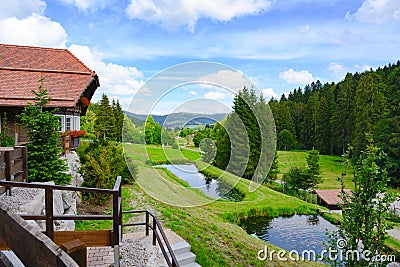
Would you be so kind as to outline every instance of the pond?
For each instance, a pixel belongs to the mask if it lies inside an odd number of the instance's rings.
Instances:
[[[327,243],[328,239],[326,235],[326,228],[330,233],[338,229],[337,227],[319,215],[294,215],[289,217],[280,217],[276,218],[264,217],[252,217],[242,221],[240,225],[245,229],[248,234],[255,235],[259,238],[281,248],[283,248],[289,251],[294,250],[301,252],[305,250],[312,250],[319,254],[323,249],[322,242]]]
[[[177,164],[173,165],[160,165],[160,167],[166,168],[179,178],[189,183],[191,187],[200,189],[204,192],[209,196],[215,198],[221,198],[226,200],[235,201],[237,202],[242,200],[244,196],[241,192],[234,188],[229,184],[223,181],[212,179],[205,176],[198,171],[197,167],[193,164]]]

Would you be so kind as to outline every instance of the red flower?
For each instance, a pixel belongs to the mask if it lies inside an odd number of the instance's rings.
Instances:
[[[83,96],[80,98],[80,99],[83,104],[87,107],[90,105],[90,100],[87,98]]]
[[[64,133],[62,133],[62,136],[70,136],[74,138],[78,138],[79,137],[84,136],[88,133],[84,130],[76,130],[72,131],[68,131]]]

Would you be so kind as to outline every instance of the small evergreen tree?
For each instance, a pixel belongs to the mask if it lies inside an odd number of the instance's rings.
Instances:
[[[62,153],[61,144],[59,140],[60,136],[58,130],[61,126],[58,118],[49,111],[44,111],[45,106],[50,100],[47,91],[43,87],[43,77],[39,81],[40,83],[38,91],[32,90],[32,92],[35,96],[36,104],[29,104],[22,112],[19,117],[23,127],[29,130],[28,135],[29,143],[27,144],[28,152],[28,172],[30,181],[41,182],[53,181],[57,184],[69,184],[71,180],[71,176],[65,173],[67,166],[65,161],[61,160],[59,156]]]
[[[279,172],[279,165],[277,151],[275,151],[275,154],[274,159],[272,163],[271,167],[267,176],[267,179],[263,182],[273,181],[277,180],[278,177],[277,176]]]
[[[89,144],[83,143],[77,150],[81,163],[81,168],[80,170],[84,178],[83,186],[99,188],[113,188],[117,176],[122,176],[122,183],[133,183],[137,170],[135,163],[131,162],[128,157],[125,161],[122,145],[118,143],[108,141],[103,139],[99,139]],[[101,203],[109,197],[105,194],[87,194],[88,198],[94,202]]]
[[[120,104],[118,100],[116,102],[113,98],[112,104],[112,108],[114,116],[115,124],[114,140],[118,142],[121,142],[122,140],[122,134],[124,119],[124,113]]]
[[[284,174],[283,179],[287,187],[296,189],[305,189],[303,190],[310,188],[314,185],[311,178],[310,174],[305,167],[291,167],[288,172]]]
[[[311,175],[316,176],[318,176],[320,173],[320,169],[319,160],[320,160],[319,156],[319,152],[320,151],[312,149],[314,150],[309,151],[308,155],[306,159],[308,167],[308,169]]]
[[[104,94],[103,93],[101,101],[100,100],[95,112],[96,114],[96,118],[94,122],[94,127],[95,133],[97,138],[109,139],[114,140],[115,134],[115,130],[116,126],[115,119],[112,107],[110,106],[108,97]]]
[[[289,172],[284,175],[284,181],[289,187],[302,189],[307,190],[316,187],[316,185],[322,182],[322,180],[319,175],[320,174],[319,163],[319,151],[315,150],[311,150],[306,158],[307,162],[307,168],[298,167],[294,167],[289,170]]]
[[[200,143],[200,149],[203,153],[202,154],[202,159],[204,162],[211,163],[215,159],[216,151],[216,147],[214,142],[209,138],[204,138]]]
[[[223,170],[227,170],[226,169],[229,163],[231,155],[231,144],[229,136],[227,132],[221,124],[216,124],[218,125],[217,129],[218,137],[216,140],[216,154],[215,159],[213,163],[214,165]]]

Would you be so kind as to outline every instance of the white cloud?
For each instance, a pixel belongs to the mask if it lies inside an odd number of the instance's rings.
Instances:
[[[198,79],[199,82],[207,82],[222,86],[227,88],[235,93],[241,90],[245,87],[253,87],[254,85],[241,71],[225,70],[219,70],[218,72],[210,74],[203,76]],[[206,84],[205,84],[200,87],[210,89],[216,87]]]
[[[298,71],[294,71],[291,67],[290,69],[279,74],[279,77],[283,79],[287,82],[293,84],[305,84],[310,83],[315,80],[312,75],[311,73],[306,70]]]
[[[181,26],[186,26],[192,33],[198,20],[202,18],[209,18],[218,21],[226,22],[236,17],[258,14],[269,9],[273,1],[271,0],[238,0],[234,1],[224,0],[131,0],[126,9],[126,13],[129,18],[144,20],[153,23],[159,24],[163,27],[170,30],[175,29]]]
[[[337,79],[343,79],[348,72],[350,72],[350,68],[344,66],[336,62],[331,62],[329,65],[329,69],[334,75]]]
[[[229,92],[212,91],[210,92],[206,92],[208,93],[204,94],[204,97],[208,99],[217,100],[231,98],[233,97],[233,94]]]
[[[60,23],[52,21],[50,19],[34,13],[30,16],[26,18],[20,19],[13,17],[0,20],[0,42],[2,43],[24,45],[41,46],[50,47],[65,48],[67,40],[67,35]]]
[[[39,14],[43,14],[43,13],[46,8],[46,2],[42,0],[10,0],[8,1],[2,1],[0,11],[0,19],[11,18],[15,17],[16,18],[20,19],[25,18],[30,16],[34,13]]]
[[[198,93],[195,91],[191,91],[190,90],[189,95],[193,96],[197,96]]]
[[[271,88],[266,88],[268,89],[263,89],[261,90],[265,99],[267,99],[267,100],[273,97],[275,99],[279,98],[278,97],[278,94]]]
[[[344,79],[347,73],[362,72],[367,70],[371,68],[370,66],[366,65],[361,66],[359,65],[355,65],[352,67],[347,67],[337,62],[331,62],[328,67],[330,71],[334,74],[334,78],[338,80],[340,80]]]
[[[384,23],[392,21],[400,21],[400,0],[365,0],[362,4],[360,8],[354,13],[347,12],[346,17],[350,19],[354,18],[359,21],[365,22],[378,23]]]
[[[139,71],[136,67],[124,66],[113,63],[112,62],[106,63],[102,60],[102,54],[96,51],[92,51],[89,47],[72,44],[68,49],[90,68],[98,73],[100,80],[100,88],[96,90],[95,101],[104,93],[108,95],[110,98],[125,99],[122,103],[124,107],[128,106],[129,102],[137,91],[144,83],[141,79],[143,79],[143,73]]]
[[[102,9],[109,4],[110,0],[61,0],[64,2],[68,4],[72,4],[77,8],[82,11],[84,11]]]
[[[67,35],[60,23],[53,21],[49,18],[43,16],[46,6],[46,2],[42,0],[15,0],[11,1],[3,1],[0,10],[0,42],[2,43],[23,45],[42,46],[50,47],[65,48],[67,40]]]

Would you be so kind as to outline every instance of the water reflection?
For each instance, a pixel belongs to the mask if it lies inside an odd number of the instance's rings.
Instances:
[[[198,188],[204,192],[208,195],[214,198],[221,198],[232,201],[240,201],[245,197],[241,192],[234,188],[229,184],[223,181],[212,179],[207,177],[200,173],[194,164],[177,164],[175,165],[161,165],[159,166],[165,168],[170,171],[175,175],[181,179],[188,182],[191,187]]]
[[[318,255],[323,249],[322,242],[327,242],[326,229],[330,232],[337,230],[338,228],[319,215],[294,215],[290,217],[280,217],[276,218],[262,217],[252,217],[245,220],[241,221],[241,226],[246,229],[248,234],[255,235],[259,238],[272,244],[285,249],[289,251],[294,250],[301,252],[305,250],[314,250]]]

